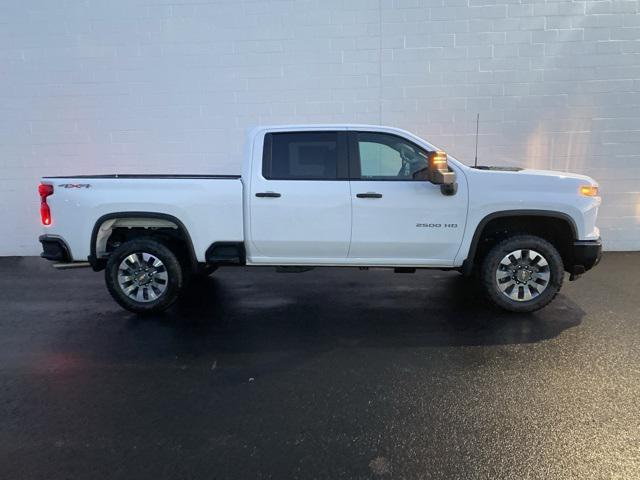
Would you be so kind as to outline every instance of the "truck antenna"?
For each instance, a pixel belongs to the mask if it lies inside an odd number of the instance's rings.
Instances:
[[[479,113],[477,113],[476,129],[476,133],[475,152],[475,158],[474,167],[477,167],[478,157],[478,141],[479,121]]]

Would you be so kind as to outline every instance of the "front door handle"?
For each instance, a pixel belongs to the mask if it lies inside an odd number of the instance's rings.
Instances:
[[[382,198],[383,195],[379,193],[372,192],[369,192],[365,193],[359,193],[355,196],[358,198]]]
[[[281,197],[281,194],[276,192],[259,192],[255,194],[256,197],[265,198],[263,197],[272,198],[277,198]]]

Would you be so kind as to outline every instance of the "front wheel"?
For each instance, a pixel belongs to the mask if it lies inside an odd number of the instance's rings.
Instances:
[[[183,284],[183,276],[181,266],[175,254],[163,244],[151,239],[136,239],[124,243],[113,252],[108,259],[105,271],[105,279],[108,290],[112,296],[123,308],[138,314],[145,314],[163,311],[172,305],[177,299]]]
[[[480,281],[485,294],[489,301],[500,308],[514,312],[531,312],[542,308],[554,299],[561,287],[564,275],[564,268],[562,259],[556,248],[546,240],[532,235],[519,235],[507,239],[497,244],[488,252],[482,264],[480,275]]]

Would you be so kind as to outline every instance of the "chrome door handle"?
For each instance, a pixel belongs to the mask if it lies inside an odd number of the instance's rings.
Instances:
[[[383,195],[379,193],[372,192],[369,192],[365,193],[359,193],[355,196],[358,198],[382,198]]]

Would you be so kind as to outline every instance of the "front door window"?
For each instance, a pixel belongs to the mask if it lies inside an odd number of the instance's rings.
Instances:
[[[357,134],[358,150],[360,161],[360,178],[364,180],[412,180],[415,173],[427,167],[427,153],[422,149],[394,135],[375,133],[361,132]]]

